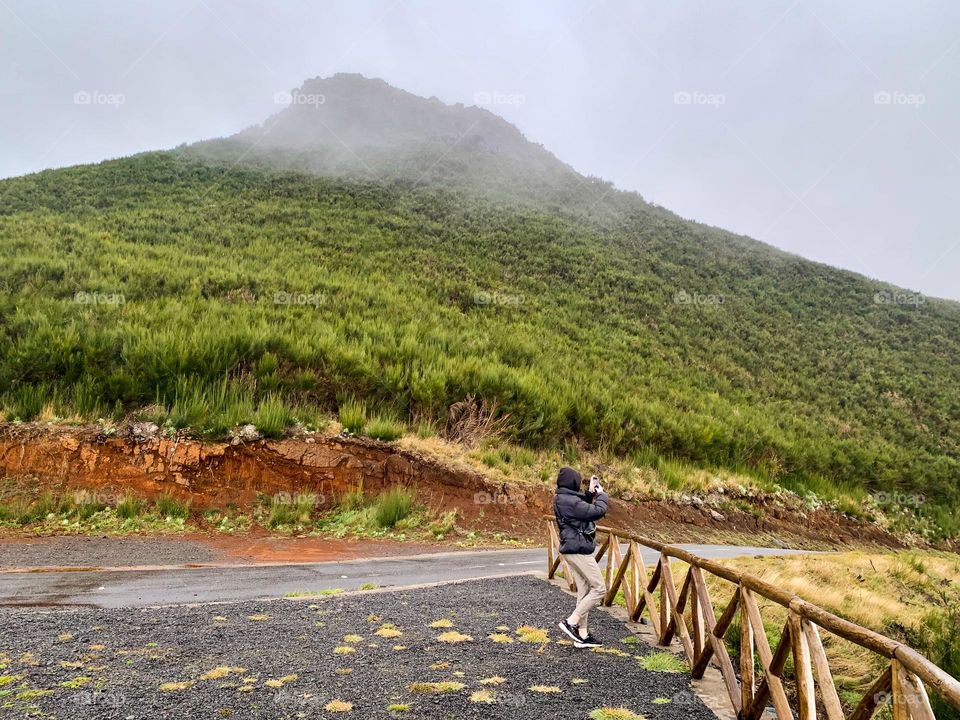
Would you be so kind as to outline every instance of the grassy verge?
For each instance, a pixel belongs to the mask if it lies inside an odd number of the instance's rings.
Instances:
[[[892,638],[908,643],[955,677],[960,675],[960,641],[956,632],[960,615],[960,555],[931,551],[884,553],[851,552],[838,554],[726,559],[721,562],[740,571],[754,575],[807,599],[833,613]],[[848,710],[853,708],[887,664],[882,657],[822,630],[821,635],[838,691]],[[785,608],[757,596],[768,640],[773,648],[778,642],[787,618]],[[708,585],[717,615],[721,614],[732,595],[732,584],[707,574]],[[739,659],[739,620],[735,621],[726,635],[728,648],[736,666]],[[937,717],[955,720],[960,714],[935,697],[934,708]],[[679,591],[687,566],[676,562],[673,572]],[[793,675],[792,661],[788,659],[785,675],[789,682]],[[616,602],[624,603],[621,593]]]
[[[246,532],[256,525],[277,535],[328,535],[339,538],[346,537],[429,540],[460,539],[466,542],[477,539],[477,534],[457,528],[457,511],[434,512],[418,504],[412,491],[399,487],[377,495],[366,494],[360,486],[342,495],[331,508],[321,495],[306,493],[279,493],[273,496],[261,495],[254,507],[247,511],[232,503],[223,508],[208,508],[202,512],[194,512],[188,502],[166,494],[150,500],[128,492],[121,495],[81,490],[57,493],[37,490],[38,482],[28,477],[0,479],[0,528],[40,535],[96,533],[122,534],[208,530],[228,534]]]
[[[954,676],[960,675],[960,643],[957,639],[957,620],[960,615],[960,556],[949,553],[909,551],[883,554],[856,552],[826,555],[724,560],[727,565],[752,574],[805,598],[838,615],[895,639],[908,643]],[[823,631],[823,641],[841,698],[848,703],[857,702],[885,665],[883,658]],[[785,609],[768,602],[760,604],[770,640],[778,639],[786,618]],[[960,714],[942,705],[934,708],[938,718],[958,718]]]

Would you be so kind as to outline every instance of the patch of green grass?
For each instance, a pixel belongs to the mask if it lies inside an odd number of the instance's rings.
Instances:
[[[395,419],[385,415],[375,415],[367,424],[363,434],[375,439],[388,442],[398,439],[404,435],[406,431],[405,425],[401,422]]]
[[[156,511],[161,517],[185,519],[189,517],[191,504],[189,500],[184,502],[179,500],[171,493],[165,493],[156,499]]]
[[[336,595],[345,591],[341,588],[332,588],[328,589],[324,589],[311,591],[301,591],[289,592],[283,596],[287,598],[299,598],[320,597]]]
[[[311,522],[316,505],[316,499],[313,494],[305,493],[296,493],[292,495],[282,493],[271,497],[267,500],[268,512],[265,524],[272,529],[278,529],[290,526],[305,526]]]
[[[378,499],[375,508],[375,519],[378,525],[383,528],[392,528],[399,522],[409,516],[413,510],[414,504],[414,493],[408,489],[401,487],[396,487],[381,495]]]
[[[658,651],[642,656],[638,661],[642,668],[649,671],[676,673],[685,673],[689,671],[688,666],[679,658],[671,653],[667,652]]]
[[[271,394],[259,402],[253,417],[253,423],[262,436],[270,438],[279,438],[283,436],[286,428],[293,425],[295,421],[295,410],[277,394]]]
[[[360,585],[359,588],[360,591],[364,591],[373,590],[379,588],[379,586],[377,583],[369,582],[365,582]]]
[[[409,711],[411,707],[409,704],[401,703],[394,703],[387,706],[387,710],[390,712],[401,713]]]
[[[366,410],[366,405],[362,402],[352,398],[345,401],[340,405],[339,412],[339,420],[344,429],[356,435],[362,434],[367,423]]]
[[[92,680],[92,678],[85,676],[78,676],[70,680],[66,681],[60,683],[60,686],[69,689],[77,689],[87,686]]]

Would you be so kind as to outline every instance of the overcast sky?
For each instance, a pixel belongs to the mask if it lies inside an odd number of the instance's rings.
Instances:
[[[773,0],[634,2],[619,0],[466,2],[402,0],[339,1],[171,0],[150,3],[131,0],[0,0],[0,177],[113,157],[233,133],[277,111],[275,96],[311,77],[351,71],[382,78],[403,89],[449,102],[484,103],[578,170],[610,180],[682,215],[754,237],[814,260],[858,271],[933,296],[960,299],[960,3],[913,0]]]

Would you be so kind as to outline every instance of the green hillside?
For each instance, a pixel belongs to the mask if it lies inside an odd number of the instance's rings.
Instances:
[[[751,240],[677,218],[629,193],[614,192],[571,171],[534,145],[527,156],[505,140],[449,147],[446,156],[413,131],[369,145],[360,165],[379,159],[370,179],[331,161],[329,144],[309,147],[242,134],[234,139],[0,181],[0,404],[9,419],[118,417],[144,406],[199,434],[220,437],[244,421],[275,433],[356,399],[405,423],[443,425],[449,405],[471,395],[497,402],[511,440],[537,448],[579,443],[648,464],[660,457],[746,472],[795,489],[841,487],[855,493],[884,491],[897,503],[914,503],[949,535],[960,529],[954,510],[960,498],[960,304],[929,299],[919,305],[881,302],[902,290],[783,253]]]

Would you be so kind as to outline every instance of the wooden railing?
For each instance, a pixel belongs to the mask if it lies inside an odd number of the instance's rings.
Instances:
[[[908,646],[846,620],[780,588],[678,548],[601,525],[597,533],[606,536],[595,554],[598,560],[607,555],[605,605],[611,605],[621,590],[630,619],[636,623],[645,611],[660,645],[667,646],[678,637],[695,680],[701,678],[712,659],[719,667],[730,701],[740,720],[759,720],[770,702],[779,720],[812,720],[820,715],[830,720],[868,720],[888,699],[892,701],[893,720],[936,720],[926,688],[960,710],[960,682]],[[822,638],[824,631],[864,648],[884,658],[884,670],[848,715],[836,689]],[[786,609],[786,621],[776,647],[770,647],[757,597],[771,601]],[[552,579],[561,565],[571,590],[576,588],[560,550],[557,523],[549,517],[548,574]],[[706,584],[705,573],[732,585],[733,593],[718,619]],[[739,669],[734,666],[727,649],[726,637],[738,616]],[[643,546],[659,553],[657,564],[650,575],[639,548]],[[689,565],[678,593],[671,561],[678,560]],[[790,695],[784,682],[786,661],[792,654],[794,674]]]

